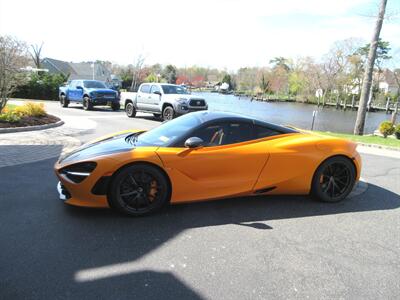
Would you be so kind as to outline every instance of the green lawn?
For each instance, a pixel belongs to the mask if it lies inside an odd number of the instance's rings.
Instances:
[[[351,140],[357,142],[368,144],[373,144],[386,146],[400,148],[400,140],[399,140],[395,138],[385,138],[378,136],[370,135],[366,135],[362,136],[349,134],[335,133],[328,132],[314,131],[315,132],[322,135],[332,136]]]
[[[12,110],[16,108],[17,106],[18,105],[10,104],[6,104],[6,108],[11,111]]]

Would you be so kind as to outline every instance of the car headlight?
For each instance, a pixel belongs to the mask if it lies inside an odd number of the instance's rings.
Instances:
[[[178,98],[177,101],[179,104],[186,104],[187,106],[188,102],[188,99],[184,98]]]
[[[93,162],[82,162],[84,163],[80,163],[69,165],[63,168],[59,171],[59,173],[65,176],[70,180],[75,183],[79,183],[83,181],[86,178],[93,172],[97,165],[97,163]]]

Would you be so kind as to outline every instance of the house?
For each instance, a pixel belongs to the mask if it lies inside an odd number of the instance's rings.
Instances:
[[[383,93],[387,94],[389,93],[395,95],[399,92],[400,88],[400,78],[399,79],[398,77],[396,81],[396,76],[394,72],[388,69],[385,69],[379,77],[379,88]],[[400,75],[396,75],[398,76],[400,77]]]
[[[68,77],[68,80],[81,79],[86,79],[90,80],[93,79],[108,82],[110,83],[116,80],[109,69],[102,63],[83,62],[79,63],[68,62],[54,59],[50,58],[44,58],[41,63],[43,69],[48,69],[50,74],[63,74]]]

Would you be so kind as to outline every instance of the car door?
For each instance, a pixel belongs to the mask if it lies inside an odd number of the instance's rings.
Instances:
[[[150,85],[148,84],[142,84],[139,89],[137,95],[137,105],[139,109],[144,110],[149,110],[150,103],[150,99],[149,98],[151,97],[150,92]]]
[[[162,92],[159,85],[152,85],[150,91],[150,96],[149,101],[153,111],[159,111],[159,104],[161,100],[161,94]]]
[[[76,93],[77,92],[76,89],[76,83],[78,83],[74,80],[72,80],[68,86],[67,96],[70,101],[75,101],[77,96]]]
[[[159,148],[157,152],[164,164],[169,176],[174,184],[172,188],[172,198],[174,202],[215,198],[238,195],[251,192],[268,158],[269,153],[258,144],[253,142],[253,124],[241,121],[228,121],[208,124],[189,135],[201,138],[204,142],[204,148],[192,149],[184,148],[182,144],[172,148]]]

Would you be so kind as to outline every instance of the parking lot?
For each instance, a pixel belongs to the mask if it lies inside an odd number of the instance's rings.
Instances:
[[[294,298],[329,299],[333,298],[356,299],[394,299],[400,297],[400,159],[362,153],[363,165],[362,179],[369,184],[366,191],[341,203],[329,204],[316,202],[308,197],[280,196],[241,198],[171,206],[156,215],[140,218],[131,218],[119,215],[108,209],[89,209],[69,207],[58,200],[53,166],[62,147],[48,144],[25,145],[20,144],[0,146],[3,161],[15,152],[25,159],[0,168],[0,234],[1,238],[0,259],[0,299],[107,299],[249,299]],[[47,102],[46,106],[50,113],[69,120],[69,124],[91,128],[81,133],[70,131],[69,137],[85,142],[102,135],[129,128],[148,129],[161,124],[151,116],[143,114],[131,120],[123,113],[100,108],[93,111],[85,111],[77,105],[64,110],[56,103]],[[52,131],[64,130],[63,126]]]

